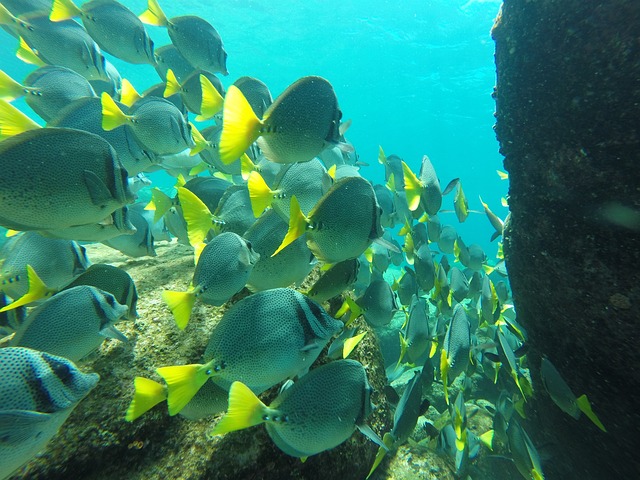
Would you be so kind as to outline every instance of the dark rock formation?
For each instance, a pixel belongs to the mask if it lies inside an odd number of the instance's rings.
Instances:
[[[554,444],[554,456],[544,466],[548,478],[637,478],[640,467],[638,452],[640,421],[636,395],[640,392],[640,268],[640,2],[633,0],[606,2],[587,0],[506,0],[492,34],[496,42],[497,86],[497,118],[496,131],[510,178],[510,221],[505,233],[505,253],[519,318],[528,329],[532,348],[530,359],[536,394],[527,428],[537,445]],[[539,378],[540,355],[548,355],[578,396],[585,392],[609,433],[602,433],[584,416],[577,422],[559,410],[544,391]]]

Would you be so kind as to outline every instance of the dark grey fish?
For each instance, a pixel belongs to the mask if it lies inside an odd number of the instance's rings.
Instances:
[[[132,320],[138,317],[137,310],[137,304],[138,296],[136,287],[134,282],[130,275],[124,270],[115,266],[106,264],[94,264],[72,281],[66,288],[67,289],[82,285],[92,286],[109,293],[113,295],[117,302],[128,307],[127,319]]]
[[[68,359],[51,355],[26,348],[10,348],[0,348],[0,370],[3,374],[0,378],[0,435],[3,440],[0,446],[0,478],[7,478],[19,468],[42,451],[81,400],[94,388],[99,380],[99,376],[94,373],[84,374]]]
[[[50,19],[55,22],[69,19],[75,16],[80,16],[88,33],[103,50],[120,59],[133,64],[155,64],[153,42],[147,33],[142,23],[134,13],[122,4],[114,0],[91,0],[85,3],[79,8],[70,0],[54,0],[50,15]]]
[[[156,256],[154,245],[154,239],[150,225],[144,217],[136,210],[129,210],[129,218],[136,230],[133,234],[126,234],[114,237],[102,242],[104,244],[119,251],[128,256],[134,258],[138,258],[148,256]]]
[[[90,133],[66,128],[42,128],[21,133],[0,143],[0,171],[4,172],[0,179],[0,226],[18,230],[52,230],[79,225],[100,222],[117,209],[134,200],[128,185],[127,172],[121,165],[113,148],[102,138]],[[58,163],[61,158],[65,159],[63,169]]]
[[[398,310],[395,295],[388,283],[384,280],[373,280],[362,296],[356,300],[357,305],[361,308],[365,319],[371,326],[377,327],[381,327],[389,324],[395,314]]]
[[[418,294],[418,285],[416,277],[414,270],[407,266],[404,267],[405,272],[399,281],[397,291],[399,300],[402,305],[407,306],[411,305],[412,297]]]
[[[129,310],[127,306],[120,305],[111,294],[90,286],[82,285],[65,290],[55,295],[30,312],[11,342],[11,346],[30,348],[67,358],[73,361],[79,360],[98,348],[106,337],[127,341],[126,337],[115,328],[114,324],[127,314]]]
[[[330,269],[324,272],[307,293],[310,298],[320,303],[328,300],[340,294],[350,288],[356,281],[360,263],[357,259],[350,259],[333,265]]]
[[[205,20],[197,16],[190,15],[167,18],[156,0],[148,0],[148,9],[140,15],[141,22],[153,25],[166,27],[172,42],[188,62],[197,68],[214,73],[220,72],[224,75],[228,75],[226,64],[227,55],[219,34],[215,28]]]
[[[166,82],[167,72],[170,68],[174,73],[177,79],[181,81],[187,77],[191,72],[195,70],[194,66],[190,64],[173,44],[169,44],[159,48],[155,49],[154,55],[156,61],[155,68],[162,80]]]
[[[428,292],[435,286],[436,273],[435,264],[433,259],[433,255],[427,244],[423,244],[415,253],[414,262],[414,266],[418,285],[422,291]]]
[[[60,290],[89,267],[90,262],[86,255],[85,249],[74,241],[46,238],[35,232],[26,232],[10,238],[0,251],[0,258],[2,262],[0,269],[0,290],[14,299],[21,297],[26,294],[29,288],[27,265],[31,267],[48,288],[55,290]]]
[[[78,73],[87,79],[106,79],[105,60],[98,46],[82,26],[71,20],[56,23],[49,20],[48,13],[33,15],[18,19],[10,15],[6,15],[0,12],[0,23],[9,26],[26,41],[29,46],[37,52],[38,57],[48,64],[66,67]]]

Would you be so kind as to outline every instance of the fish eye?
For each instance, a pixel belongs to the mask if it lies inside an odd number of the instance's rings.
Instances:
[[[252,249],[252,245],[250,241],[247,240],[246,243],[247,248],[250,250]]]

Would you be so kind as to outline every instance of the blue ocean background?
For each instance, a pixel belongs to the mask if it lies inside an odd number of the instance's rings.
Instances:
[[[255,76],[266,83],[275,97],[294,81],[305,75],[319,75],[328,79],[335,88],[344,117],[353,121],[346,138],[354,145],[362,161],[370,165],[361,169],[361,174],[375,183],[384,183],[384,168],[377,161],[379,144],[387,155],[398,154],[417,174],[423,154],[428,155],[435,167],[443,188],[453,178],[460,177],[471,209],[482,211],[479,196],[503,219],[508,211],[499,202],[507,192],[507,182],[500,180],[495,171],[503,167],[493,129],[495,104],[490,95],[495,84],[494,45],[489,32],[500,5],[500,0],[404,0],[400,2],[376,0],[324,1],[222,0],[214,2],[189,0],[160,3],[168,17],[193,13],[207,19],[219,31],[227,51],[229,76],[221,78],[226,88],[241,75]],[[452,212],[440,214],[442,223],[454,225],[467,244],[476,243],[482,245],[493,264],[498,242],[488,242],[493,231],[484,215],[472,214],[462,225],[453,214],[453,193],[443,199],[443,208]],[[0,68],[19,81],[36,67],[22,63],[13,54],[18,44],[14,38],[0,30]],[[151,65],[131,65],[104,54],[139,91],[159,82],[159,77]],[[171,43],[164,28],[147,27],[157,47]],[[168,191],[175,180],[163,173],[152,174],[154,183]],[[146,0],[122,0],[133,12],[142,13],[146,7]],[[38,120],[23,101],[16,101],[16,105]]]

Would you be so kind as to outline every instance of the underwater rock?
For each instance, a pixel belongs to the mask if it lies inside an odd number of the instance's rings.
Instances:
[[[130,423],[123,418],[133,394],[134,376],[143,376],[160,380],[154,371],[157,366],[198,362],[207,344],[210,332],[230,303],[218,308],[197,303],[190,323],[184,333],[177,328],[169,310],[160,298],[164,289],[184,288],[191,279],[193,268],[193,249],[179,244],[162,242],[157,247],[157,258],[130,259],[102,245],[87,245],[88,255],[95,263],[111,263],[127,271],[135,281],[139,295],[138,308],[139,317],[133,322],[121,322],[119,328],[131,340],[127,343],[106,340],[97,353],[78,363],[82,369],[99,373],[102,379],[91,394],[82,401],[42,454],[11,478],[48,479],[86,478],[97,479],[207,479],[321,479],[332,478],[355,479],[364,478],[372,465],[378,446],[357,432],[337,448],[309,457],[305,463],[280,451],[271,440],[262,426],[211,438],[207,436],[213,427],[216,416],[193,421],[180,416],[170,417],[164,402]],[[386,380],[381,353],[375,335],[363,320],[356,321],[360,330],[369,332],[350,356],[365,365],[370,383],[374,390],[371,399],[378,406],[368,418],[368,423],[380,436],[392,426],[392,414],[386,402],[383,390]],[[259,397],[268,403],[277,396],[279,387],[274,387]],[[318,272],[314,272],[300,289],[309,288]],[[312,368],[327,361],[324,352]],[[246,295],[245,291],[233,297],[233,302]]]
[[[551,445],[556,453],[543,465],[548,478],[637,478],[640,467],[636,444],[640,423],[636,392],[640,391],[640,352],[638,346],[640,286],[640,196],[638,166],[640,155],[640,96],[637,80],[640,76],[638,41],[640,34],[640,3],[635,0],[608,2],[589,0],[550,1],[506,0],[492,32],[496,45],[497,85],[495,96],[497,107],[496,132],[510,180],[509,203],[512,212],[505,231],[504,250],[519,321],[528,329],[531,345],[529,356],[535,390],[526,427],[536,445]],[[585,418],[575,421],[555,406],[540,384],[540,358],[544,353],[556,366],[576,394],[586,393],[608,432],[603,433]]]

